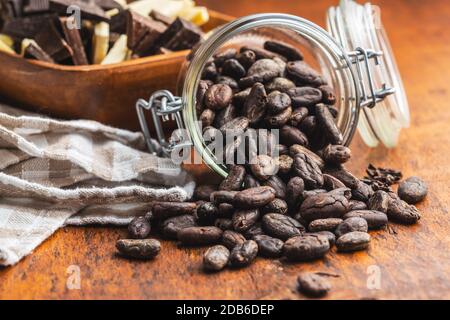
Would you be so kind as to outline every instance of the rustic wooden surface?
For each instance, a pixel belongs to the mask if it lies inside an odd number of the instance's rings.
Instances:
[[[201,254],[205,249],[178,249],[174,243],[163,242],[163,252],[153,262],[130,262],[115,256],[114,241],[127,233],[122,229],[100,228],[63,228],[16,266],[0,270],[0,299],[52,298],[73,299],[81,298],[144,299],[217,299],[304,298],[295,292],[295,278],[302,271],[320,271],[340,275],[331,279],[333,290],[327,297],[331,299],[352,298],[407,299],[450,298],[450,218],[449,214],[450,194],[450,171],[449,167],[450,139],[450,58],[450,5],[447,0],[422,1],[418,0],[375,1],[382,9],[382,18],[391,40],[408,95],[412,116],[411,128],[403,132],[398,148],[390,150],[384,148],[368,149],[357,136],[352,144],[355,155],[349,167],[361,176],[368,162],[381,166],[401,168],[406,176],[415,175],[423,177],[429,184],[429,196],[418,206],[424,216],[416,226],[391,225],[389,229],[372,233],[373,237],[369,251],[352,254],[336,254],[334,250],[321,262],[298,264],[286,264],[276,260],[258,260],[251,267],[241,270],[227,270],[219,274],[205,275],[201,270]],[[322,25],[326,8],[337,1],[318,0],[314,1],[246,1],[242,0],[208,1],[201,2],[219,11],[237,16],[257,12],[280,11],[300,15]],[[81,273],[81,290],[70,290],[66,288],[67,268],[71,265],[79,266]],[[368,268],[374,265],[380,268],[381,286],[378,291],[367,288]]]

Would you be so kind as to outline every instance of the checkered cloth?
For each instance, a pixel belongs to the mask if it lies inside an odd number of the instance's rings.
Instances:
[[[28,114],[0,104],[0,265],[13,265],[29,253],[60,227],[66,224],[78,225],[91,224],[127,224],[134,216],[146,213],[152,200],[173,201],[183,201],[191,198],[195,185],[189,175],[169,159],[157,157],[144,152],[144,141],[141,134],[113,128],[91,121],[59,121]]]

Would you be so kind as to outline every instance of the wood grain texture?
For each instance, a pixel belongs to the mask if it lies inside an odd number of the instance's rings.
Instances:
[[[179,249],[174,243],[164,242],[162,253],[153,262],[130,262],[115,256],[114,241],[127,233],[124,229],[99,228],[65,228],[57,232],[31,255],[12,268],[0,270],[0,299],[53,298],[72,299],[76,298],[149,299],[241,299],[280,298],[299,299],[305,298],[295,292],[296,276],[302,271],[318,271],[336,274],[341,277],[330,278],[333,288],[327,298],[334,299],[346,298],[357,299],[369,298],[388,299],[450,299],[450,183],[449,155],[450,151],[450,33],[450,5],[447,0],[422,1],[418,0],[388,1],[373,0],[382,8],[382,18],[391,40],[409,99],[412,117],[411,128],[402,132],[399,147],[389,150],[384,148],[368,149],[357,135],[352,143],[353,157],[349,167],[358,175],[362,176],[367,163],[401,169],[406,176],[417,175],[429,183],[429,195],[418,207],[424,216],[416,226],[390,225],[388,229],[372,233],[373,238],[369,251],[352,254],[336,254],[335,249],[323,260],[312,263],[289,264],[276,260],[258,259],[250,268],[239,270],[227,270],[219,274],[205,275],[201,270],[201,254],[205,249]],[[323,25],[326,8],[337,1],[288,1],[264,0],[254,1],[234,0],[220,1],[198,1],[224,13],[242,15],[257,12],[281,11],[299,15]],[[81,272],[81,290],[66,289],[67,269],[71,265],[79,265]],[[381,272],[381,287],[378,291],[367,288],[367,267],[377,265]],[[201,180],[209,180],[210,176],[202,172]]]

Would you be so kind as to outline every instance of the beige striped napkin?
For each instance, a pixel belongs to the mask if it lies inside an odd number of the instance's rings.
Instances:
[[[183,201],[191,197],[195,185],[189,175],[169,159],[155,156],[144,152],[144,141],[141,134],[113,128],[91,121],[84,120],[70,121],[58,121],[29,114],[0,104],[0,265],[13,265],[29,253],[60,227],[66,224],[82,225],[94,223],[99,224],[126,224],[136,215],[146,213],[152,200]]]

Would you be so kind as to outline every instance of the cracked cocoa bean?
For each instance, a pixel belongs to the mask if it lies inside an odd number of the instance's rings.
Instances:
[[[329,218],[325,219],[319,219],[311,221],[311,222],[308,227],[308,230],[312,232],[327,231],[334,231],[337,227],[339,225],[343,222],[343,220],[339,218]]]
[[[139,216],[141,217],[136,217],[129,223],[128,228],[128,233],[131,239],[144,239],[148,237],[150,233],[151,229],[151,226],[149,222],[144,216]]]
[[[314,87],[318,87],[324,84],[322,77],[316,71],[303,61],[289,61],[286,66],[286,71],[289,78],[294,81],[297,85],[301,86],[310,85]]]
[[[276,157],[276,162],[278,166],[278,173],[282,175],[287,175],[290,171],[293,165],[293,158],[288,155],[280,155],[277,159]]]
[[[305,234],[307,235],[296,236],[289,239],[284,243],[283,250],[284,255],[291,261],[309,261],[321,258],[328,252],[330,248],[330,244],[328,239],[326,236],[314,234]]]
[[[222,203],[233,203],[234,198],[238,191],[230,191],[223,190],[219,191],[216,191],[212,193],[211,192],[210,201],[217,205],[221,204]]]
[[[242,66],[238,60],[234,59],[227,59],[223,64],[222,69],[222,73],[235,79],[239,79],[244,76],[245,76],[246,72],[246,69]]]
[[[367,202],[373,194],[373,190],[372,187],[361,181],[359,181],[356,187],[357,188],[352,189],[352,199],[358,200],[360,201]]]
[[[267,180],[262,182],[263,185],[266,186],[272,187],[275,191],[275,196],[276,198],[285,199],[286,195],[286,185],[283,180],[276,175],[274,175]]]
[[[419,202],[423,200],[426,196],[428,191],[428,187],[424,181],[418,177],[413,176],[403,181],[399,185],[398,192],[398,196],[409,204],[414,204]]]
[[[342,166],[325,166],[322,172],[330,175],[336,178],[346,185],[348,188],[352,189],[356,189],[360,180],[348,171]]]
[[[323,178],[322,173],[319,167],[313,159],[304,153],[297,153],[294,157],[293,169],[296,175],[302,178],[304,182],[306,187],[312,189],[320,188],[323,184]]]
[[[153,219],[158,220],[163,220],[171,217],[176,216],[187,214],[194,214],[197,207],[196,203],[188,202],[155,202],[152,207]]]
[[[243,166],[237,165],[233,165],[230,170],[227,177],[223,180],[219,186],[219,190],[232,191],[237,191],[241,188],[245,174],[245,169]]]
[[[262,207],[269,203],[275,199],[275,191],[273,188],[266,186],[257,187],[248,189],[238,192],[235,196],[233,200],[233,205],[237,208],[247,209],[258,208]]]
[[[323,104],[317,104],[315,107],[315,113],[319,124],[324,131],[325,135],[327,136],[330,143],[336,145],[341,145],[343,142],[343,137],[335,122],[334,118],[330,112],[328,107]]]
[[[206,202],[197,207],[196,214],[199,224],[205,225],[209,225],[213,223],[218,217],[219,216],[218,209],[212,202]]]
[[[328,192],[326,193],[321,193],[307,197],[303,202],[300,207],[299,211],[304,219],[307,221],[311,221],[319,219],[336,218],[341,218],[348,210],[348,202],[347,198],[341,195]]]
[[[229,260],[230,254],[229,250],[225,246],[219,245],[211,247],[204,253],[203,258],[203,266],[205,270],[210,271],[219,271],[223,269],[227,265]]]
[[[204,101],[205,105],[210,109],[214,110],[218,110],[222,109],[226,107],[230,104],[233,94],[232,89],[228,85],[222,84],[214,84],[208,88],[205,94]]]
[[[283,111],[289,107],[291,106],[291,100],[289,96],[285,93],[283,93],[279,91],[272,91],[271,93],[267,95],[267,111],[271,114],[277,114]]]
[[[299,204],[303,197],[304,187],[304,182],[302,178],[298,177],[293,177],[288,181],[286,189],[286,200],[290,208],[296,208],[298,204]]]
[[[240,233],[231,230],[227,230],[223,232],[221,243],[230,250],[231,250],[236,246],[242,244],[246,241],[246,238]]]
[[[300,235],[306,229],[298,221],[286,215],[278,214],[274,213],[270,213],[263,216],[262,223],[263,230],[269,235],[283,240],[289,239],[289,238]]]
[[[290,80],[286,78],[282,77],[279,77],[275,78],[270,82],[265,85],[265,86],[267,92],[277,91],[285,93],[290,89],[294,88],[295,84]]]
[[[259,59],[248,69],[246,77],[240,79],[239,84],[242,87],[248,87],[253,85],[258,82],[263,83],[267,82],[281,75],[282,70],[278,63],[271,59]]]
[[[338,225],[335,231],[335,233],[338,238],[347,233],[355,231],[366,232],[368,231],[368,225],[367,221],[363,218],[359,217],[351,217],[346,219],[342,222],[342,223]]]
[[[154,239],[121,239],[116,242],[116,247],[120,254],[130,258],[141,259],[151,259],[158,255],[161,249],[161,245],[159,241]]]
[[[213,110],[209,109],[205,109],[201,114],[199,118],[199,119],[201,122],[203,128],[210,126],[213,124],[215,117],[215,113]]]
[[[271,128],[279,128],[285,125],[289,120],[292,113],[292,109],[293,108],[289,107],[288,108],[275,115],[270,115],[266,116],[264,120],[267,125]]]
[[[324,183],[323,186],[326,190],[331,191],[336,189],[345,188],[347,187],[339,180],[332,176],[327,174],[323,174]]]
[[[244,50],[246,51],[241,52],[236,55],[236,58],[242,66],[246,69],[247,69],[253,65],[255,63],[256,59],[256,55],[253,51],[249,50]]]
[[[289,147],[289,153],[293,158],[296,154],[300,153],[304,153],[305,154],[315,162],[317,166],[321,169],[325,166],[324,162],[320,156],[314,152],[303,146],[301,145],[295,144]]]
[[[328,163],[333,164],[339,164],[347,162],[351,157],[351,150],[347,147],[340,145],[328,145],[322,152],[323,159]]]
[[[212,226],[200,226],[198,227],[192,227],[184,228],[178,231],[177,237],[180,242],[186,245],[202,245],[215,244],[221,240],[223,231],[219,228]]]
[[[288,210],[288,206],[286,202],[286,201],[283,200],[278,198],[275,198],[275,199],[266,205],[261,209],[262,213],[270,213],[287,214]]]
[[[349,209],[350,211],[355,210],[366,210],[367,208],[367,207],[366,203],[361,201],[355,200],[350,200],[349,203]]]
[[[253,239],[258,245],[258,252],[261,256],[269,258],[277,258],[281,257],[284,243],[282,240],[265,235],[258,235],[253,238]]]
[[[287,91],[287,95],[288,94],[292,102],[292,107],[310,107],[314,106],[322,100],[322,92],[318,89],[310,87],[295,87]]]
[[[390,192],[388,194],[390,198],[388,206],[387,215],[389,219],[399,223],[406,224],[413,224],[417,222],[421,217],[420,213],[414,205],[410,205],[404,201],[399,198],[396,194]]]
[[[253,85],[244,103],[243,108],[243,113],[249,120],[251,124],[255,124],[265,117],[266,109],[267,97],[264,86],[258,82]]]
[[[296,144],[303,146],[308,146],[309,142],[307,136],[300,130],[298,128],[287,125],[285,125],[281,128],[280,133],[280,138],[282,143],[288,146],[290,146]]]
[[[336,102],[336,97],[334,91],[334,90],[331,86],[327,85],[323,85],[317,88],[322,92],[322,103],[326,104],[327,105],[334,105]]]
[[[347,213],[343,216],[343,219],[348,219],[352,217],[359,217],[365,219],[368,225],[368,229],[371,230],[379,229],[385,226],[388,222],[388,218],[386,214],[382,212],[373,210],[354,210]]]
[[[161,225],[161,232],[163,236],[168,239],[177,239],[177,234],[179,230],[189,227],[197,226],[194,215],[182,215],[169,218],[163,221]]]
[[[295,127],[298,127],[303,120],[308,116],[308,108],[304,107],[298,107],[300,108],[296,108],[293,110],[289,120],[288,119],[288,124]]]
[[[243,243],[236,246],[232,249],[229,260],[232,267],[243,267],[249,265],[256,257],[258,253],[258,246],[256,242],[252,240],[248,240]]]
[[[378,190],[372,195],[367,203],[367,205],[368,209],[373,210],[380,211],[384,213],[387,213],[388,208],[389,204],[389,197],[387,193],[381,190]]]
[[[322,297],[326,295],[330,291],[331,287],[330,283],[326,279],[319,275],[311,273],[304,273],[299,276],[297,280],[298,286],[298,290],[304,294],[311,297]]]
[[[336,246],[338,251],[345,252],[350,252],[362,250],[367,249],[369,245],[371,237],[368,233],[364,232],[357,231],[353,231],[345,234],[338,238],[336,242]]]
[[[250,168],[254,176],[258,179],[262,181],[267,180],[273,176],[278,172],[278,165],[275,159],[265,154],[261,154],[253,158],[250,162]]]
[[[238,232],[243,233],[246,231],[255,224],[258,220],[260,216],[259,210],[257,209],[245,209],[241,210],[236,210],[232,217],[233,229]]]

